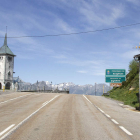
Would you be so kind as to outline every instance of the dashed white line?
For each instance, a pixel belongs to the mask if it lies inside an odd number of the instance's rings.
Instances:
[[[102,113],[106,113],[104,111],[99,108],[98,108]]]
[[[131,133],[126,129],[122,126],[119,126],[123,131],[129,135],[134,135]]]
[[[6,102],[14,100],[20,98],[30,95],[32,94],[28,94],[26,95],[20,96],[15,98],[4,101],[5,102],[0,102],[0,104],[6,103]]]
[[[119,124],[116,120],[112,119],[111,119],[115,124]]]
[[[108,114],[104,114],[109,118],[111,118]]]
[[[34,115],[41,109],[45,106],[47,105],[45,104],[43,105],[38,109],[26,118],[12,129],[2,137],[1,136],[0,140],[3,140],[4,139],[14,131],[17,129],[30,118]],[[60,95],[58,95],[56,96],[49,101],[48,102],[47,104],[53,100],[57,97]]]
[[[2,135],[14,126],[16,124],[13,124],[11,125],[1,132],[0,133],[0,137]]]
[[[129,135],[134,135],[131,133],[126,129],[122,126],[119,126],[123,131]],[[95,104],[94,106],[108,117],[108,118],[112,118],[107,114],[105,114],[106,113],[97,106]],[[116,124],[120,124],[116,121],[117,120],[111,119],[113,123],[114,122]],[[91,103],[91,102],[84,94],[83,97]],[[118,105],[122,105],[124,104],[120,104]],[[139,113],[139,112],[138,111],[138,113]]]

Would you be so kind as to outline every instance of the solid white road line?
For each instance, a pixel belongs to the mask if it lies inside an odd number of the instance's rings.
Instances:
[[[87,100],[92,104],[90,100],[84,95],[83,96],[85,99],[86,97],[86,101]]]
[[[43,105],[44,105],[48,103],[48,101],[47,101],[42,104]]]
[[[119,126],[123,131],[129,135],[134,135],[131,133],[126,129],[122,126]]]
[[[4,101],[5,102],[0,102],[0,104],[6,103],[6,102],[14,100],[20,98],[30,95],[32,94],[28,94],[26,95],[20,96],[15,98]]]
[[[111,119],[115,124],[119,124],[116,120],[112,119]]]
[[[1,132],[0,133],[0,137],[2,135],[7,131],[12,128],[15,124],[13,124],[11,125]]]
[[[104,114],[109,118],[111,118],[108,114]]]
[[[34,115],[45,106],[47,105],[44,105],[38,109],[26,118],[12,129],[2,137],[0,139],[1,140],[5,139],[7,136],[11,134],[17,129],[24,123]],[[47,104],[53,100],[57,97],[60,95],[58,95],[56,96],[47,103]]]
[[[60,95],[57,95],[49,101],[44,102],[42,105],[45,106],[46,105]]]

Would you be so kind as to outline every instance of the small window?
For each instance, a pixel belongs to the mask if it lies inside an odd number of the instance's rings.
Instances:
[[[9,62],[12,61],[12,57],[8,57],[8,60]]]
[[[10,79],[11,75],[10,70],[8,73],[8,79]]]

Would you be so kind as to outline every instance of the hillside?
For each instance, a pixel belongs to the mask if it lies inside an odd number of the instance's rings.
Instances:
[[[139,78],[138,67],[138,63],[133,61],[131,61],[129,67],[129,72],[126,76],[126,81],[122,82],[122,86],[117,88],[118,87],[115,87],[111,90],[109,91],[110,95],[107,97],[112,98],[116,100],[123,101],[125,105],[129,105],[137,108],[139,105],[137,95],[139,92]]]

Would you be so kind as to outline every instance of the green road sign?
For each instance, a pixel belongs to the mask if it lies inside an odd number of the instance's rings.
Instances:
[[[105,82],[112,83],[123,83],[121,82],[126,80],[126,70],[124,69],[106,69],[105,72]]]
[[[112,77],[117,76],[117,77],[120,76],[125,76],[126,74],[126,73],[125,69],[106,69],[105,73],[106,77],[109,76],[111,77],[112,75]]]
[[[106,77],[105,80],[105,82],[112,83],[123,83],[121,82],[125,81],[126,78],[124,77]]]

